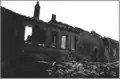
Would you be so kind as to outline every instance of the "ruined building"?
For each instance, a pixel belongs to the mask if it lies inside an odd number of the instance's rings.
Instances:
[[[40,79],[41,76],[47,77],[44,75],[45,70],[44,66],[40,64],[36,64],[36,61],[44,60],[49,61],[55,61],[67,60],[68,56],[72,53],[76,58],[81,58],[80,61],[84,59],[87,59],[91,61],[100,62],[104,61],[105,62],[109,62],[118,61],[119,59],[119,42],[110,38],[106,37],[102,37],[102,36],[93,31],[89,32],[77,27],[74,27],[70,25],[60,22],[56,21],[56,16],[57,15],[53,14],[51,19],[49,22],[45,22],[39,19],[40,10],[39,1],[35,6],[34,16],[32,17],[27,17],[9,10],[3,7],[1,7],[1,44],[2,44],[1,49],[2,47],[1,56],[1,73],[2,77],[15,77],[16,74],[18,78],[20,75],[24,76],[28,75],[32,77],[39,77]],[[31,69],[32,73],[29,73]],[[43,68],[41,69],[39,71],[39,68]],[[27,29],[29,29],[30,33]],[[31,64],[27,63],[31,62]],[[41,73],[42,71],[41,75],[38,73]]]
[[[45,22],[39,19],[40,9],[39,2],[37,2],[37,3],[35,6],[34,16],[32,17],[27,17],[9,10],[3,7],[1,7],[1,29],[2,37],[1,35],[2,41],[2,54],[1,52],[2,57],[2,61],[9,61],[17,59],[21,54],[26,54],[30,56],[34,56],[38,58],[40,60],[49,60],[62,59],[66,59],[66,55],[70,53],[70,52],[75,53],[77,52],[78,54],[82,56],[88,55],[91,56],[91,54],[94,50],[94,48],[99,48],[99,50],[100,50],[98,54],[100,55],[101,53],[100,51],[102,50],[102,56],[104,55],[104,58],[106,58],[105,56],[107,56],[108,61],[119,60],[119,45],[118,41],[115,41],[109,38],[104,38],[97,34],[98,33],[91,32],[91,33],[80,28],[76,27],[60,22],[56,21],[56,16],[57,15],[53,14],[51,19],[49,22]],[[26,36],[26,28],[28,28],[30,29],[32,33]],[[89,52],[90,51],[92,52],[89,54],[84,54],[84,53],[85,52]],[[92,39],[96,39],[96,43],[94,42],[90,42],[93,40]],[[92,40],[91,41],[88,41],[88,37],[90,39]],[[81,44],[80,40],[80,38],[83,42]],[[99,40],[102,42],[97,42],[97,40]],[[75,48],[80,49],[81,52]],[[82,47],[85,49],[82,49],[80,48]],[[78,53],[80,53],[83,52],[82,54],[80,54]],[[84,39],[86,40],[82,40],[82,38]],[[86,45],[88,46],[90,47],[86,47]],[[106,50],[107,52],[107,53],[105,52]]]

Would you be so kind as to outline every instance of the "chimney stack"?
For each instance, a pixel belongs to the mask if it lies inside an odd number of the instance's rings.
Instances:
[[[39,19],[40,8],[38,0],[36,6],[35,4],[34,14],[34,18]]]
[[[56,21],[56,15],[54,14],[52,14],[52,18],[51,19],[52,21]]]

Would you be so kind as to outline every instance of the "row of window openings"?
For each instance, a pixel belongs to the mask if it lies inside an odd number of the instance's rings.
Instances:
[[[32,40],[34,42],[38,42],[40,46],[41,45],[44,46],[46,41],[46,31],[45,30],[36,28],[35,31],[33,29],[34,33],[32,33],[32,28],[27,26],[25,28],[25,32],[24,39],[27,43],[28,42]],[[57,47],[57,46],[58,42],[57,44],[58,40],[57,42],[58,38],[57,37],[58,33],[53,31],[52,34],[50,45],[52,47]],[[62,35],[61,42],[61,47],[62,49],[66,49],[68,47],[67,43],[68,41],[68,37],[69,36],[65,35],[63,37]],[[71,42],[71,49],[74,50],[76,46],[76,40],[77,42],[76,38],[74,39],[72,39]]]

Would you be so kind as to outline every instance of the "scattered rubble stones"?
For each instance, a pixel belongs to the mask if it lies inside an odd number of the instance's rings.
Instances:
[[[52,68],[47,70],[47,71],[51,77],[58,78],[56,77],[63,78],[118,78],[119,76],[119,64],[118,62],[108,63],[92,62],[87,62],[87,61],[83,63],[84,62],[79,62],[74,61],[70,62],[66,62],[58,63],[54,63],[54,65],[52,65]]]

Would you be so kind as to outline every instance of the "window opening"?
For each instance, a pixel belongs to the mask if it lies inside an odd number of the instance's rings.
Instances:
[[[42,28],[41,28],[38,26],[34,26],[33,28],[32,39],[32,40],[35,44],[36,42],[38,46],[44,46],[46,41],[46,30]]]
[[[75,50],[74,43],[75,45],[74,41],[74,38],[71,38],[71,50]]]
[[[66,35],[62,36],[61,41],[61,47],[62,49],[66,49],[67,47],[67,43],[68,37],[69,36]]]
[[[25,27],[25,32],[24,37],[24,41],[28,41],[26,40],[30,41],[31,39],[32,31],[32,27],[26,26]]]
[[[45,44],[46,40],[46,31],[45,30],[40,28],[38,34],[38,40],[39,44]]]
[[[57,39],[58,35],[57,37],[58,33],[54,31],[52,31],[51,42],[51,47],[57,47]]]
[[[77,41],[77,37],[75,35],[74,40],[74,49],[76,49]]]

